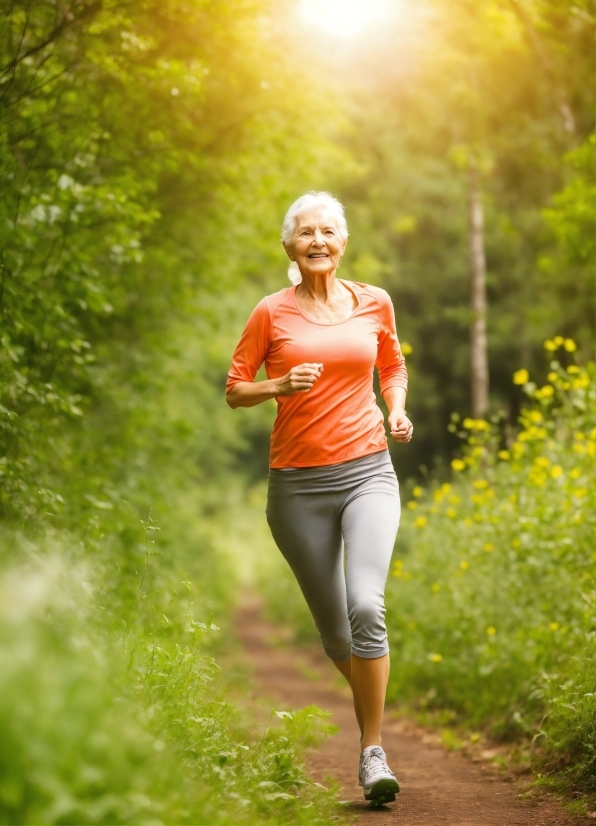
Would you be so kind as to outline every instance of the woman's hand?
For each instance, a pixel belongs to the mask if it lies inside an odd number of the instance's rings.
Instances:
[[[277,395],[284,396],[291,396],[298,392],[308,391],[312,388],[323,372],[323,364],[319,363],[304,363],[294,367],[284,376],[276,380],[277,385],[279,389]]]
[[[226,401],[233,410],[239,407],[252,407],[279,396],[291,396],[298,392],[309,391],[318,379],[323,371],[323,364],[317,363],[304,363],[294,367],[283,377],[276,379],[270,379],[258,382],[241,381],[236,383],[226,395]]]
[[[411,440],[413,431],[413,426],[406,414],[404,408],[396,408],[391,411],[388,418],[388,422],[391,434],[394,439],[399,442],[406,443]]]

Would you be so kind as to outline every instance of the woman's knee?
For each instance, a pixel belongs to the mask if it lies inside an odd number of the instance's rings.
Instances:
[[[352,633],[352,652],[360,656],[381,656],[387,652],[387,634],[385,622],[385,608],[383,599],[369,598],[361,598],[351,603],[349,610],[349,616]]]
[[[350,658],[352,653],[352,640],[351,636],[337,635],[339,636],[327,637],[320,636],[326,654],[330,659],[336,662],[344,661]]]

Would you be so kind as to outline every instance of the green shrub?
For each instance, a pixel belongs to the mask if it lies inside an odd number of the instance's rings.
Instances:
[[[226,682],[210,652],[218,630],[209,617],[193,619],[188,580],[175,594],[176,569],[161,560],[161,588],[169,591],[167,616],[161,609],[165,594],[150,594],[157,581],[151,543],[147,544],[149,570],[140,566],[135,598],[113,604],[114,583],[105,588],[106,569],[62,531],[30,539],[5,531],[0,541],[22,560],[5,566],[0,585],[0,822],[45,824],[190,823],[318,823],[336,806],[330,793],[306,780],[301,759],[303,749],[328,729],[317,708],[278,714],[277,725],[265,729],[226,699]]]
[[[575,776],[593,783],[594,771],[596,673],[593,666],[593,636],[596,623],[594,569],[596,557],[594,541],[596,493],[592,479],[596,452],[596,365],[563,367],[554,359],[546,385],[538,389],[524,369],[515,372],[514,383],[522,385],[530,403],[521,412],[519,433],[505,445],[498,423],[454,417],[451,427],[466,439],[463,458],[453,460],[453,483],[431,484],[427,490],[415,486],[405,510],[387,594],[389,633],[393,652],[390,698],[423,701],[426,706],[450,710],[464,725],[489,727],[492,734],[507,738],[527,735],[574,764]],[[573,341],[559,337],[544,344],[554,355],[560,348],[568,361],[575,348]]]

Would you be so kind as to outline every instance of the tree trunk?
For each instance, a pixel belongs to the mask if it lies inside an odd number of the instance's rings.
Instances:
[[[472,157],[469,169],[469,241],[471,284],[471,322],[470,337],[472,414],[474,418],[483,418],[486,414],[488,407],[489,380],[486,326],[486,265],[484,239],[484,214],[476,162]]]

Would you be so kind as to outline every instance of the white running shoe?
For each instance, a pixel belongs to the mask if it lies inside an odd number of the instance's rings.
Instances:
[[[395,796],[400,790],[397,780],[388,765],[385,751],[379,746],[370,746],[361,751],[359,770],[359,781],[363,789],[365,799],[370,801],[374,805],[379,805],[396,800]]]

